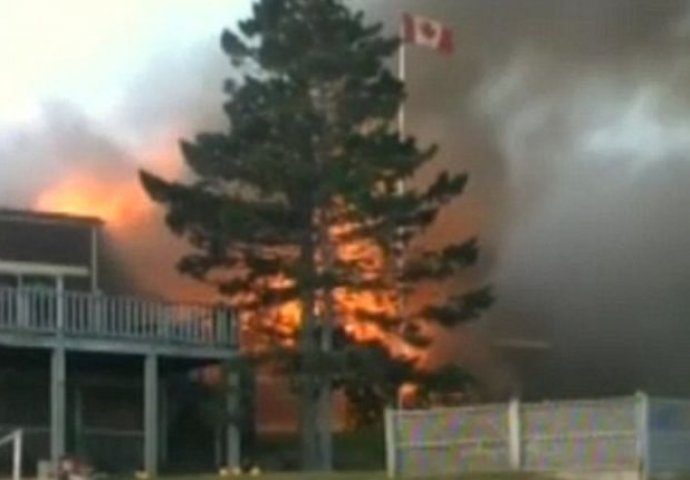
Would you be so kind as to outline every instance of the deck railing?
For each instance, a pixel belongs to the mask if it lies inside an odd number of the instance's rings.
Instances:
[[[73,337],[187,344],[199,346],[232,347],[237,345],[236,323],[230,310],[221,307],[170,303],[146,300],[133,297],[115,296],[78,292],[58,292],[54,290],[37,288],[10,288],[0,287],[0,331]]]

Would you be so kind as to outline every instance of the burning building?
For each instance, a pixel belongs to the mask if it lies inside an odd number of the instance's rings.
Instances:
[[[155,475],[160,465],[169,466],[182,450],[186,459],[194,458],[195,450],[206,455],[207,466],[237,464],[239,439],[235,428],[227,423],[202,424],[202,413],[189,410],[189,373],[204,366],[225,364],[238,355],[237,325],[229,311],[219,306],[173,303],[131,296],[111,295],[105,287],[101,246],[102,220],[92,217],[0,209],[0,435],[21,428],[25,434],[25,459],[32,468],[39,459],[51,459],[55,463],[65,453],[82,455],[104,470],[131,471],[140,467]]]

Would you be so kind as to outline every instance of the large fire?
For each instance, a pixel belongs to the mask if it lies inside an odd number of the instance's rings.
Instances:
[[[53,186],[39,195],[36,200],[34,206],[39,210],[76,215],[97,217],[101,219],[110,227],[118,229],[123,228],[137,219],[149,209],[149,204],[138,184],[132,181],[111,181],[86,173],[76,173],[59,181]]]
[[[130,228],[152,212],[154,206],[148,198],[138,182],[135,165],[130,165],[126,168],[120,168],[115,172],[104,165],[104,170],[92,169],[74,171],[64,176],[38,195],[34,202],[33,208],[40,210],[83,216],[97,217],[104,221],[108,229],[123,230]],[[170,150],[171,138],[167,136],[161,140],[163,146],[144,152],[145,156],[151,159],[148,166],[169,176],[178,176],[180,172],[180,164]]]
[[[121,255],[135,275],[141,278],[141,284],[155,284],[162,295],[174,299],[215,301],[216,297],[214,292],[193,285],[191,281],[175,280],[174,263],[185,250],[183,245],[173,242],[160,225],[161,220],[154,217],[156,210],[139,183],[133,170],[130,175],[111,178],[97,172],[76,172],[61,179],[37,197],[33,206],[40,210],[69,214],[98,217],[104,221],[108,231],[115,236],[120,244]],[[360,313],[380,314],[395,313],[397,307],[395,295],[337,289],[334,294],[336,320],[355,341],[381,341],[392,346],[395,338],[373,322],[359,322]],[[290,302],[282,306],[276,316],[265,321],[278,322],[270,327],[288,338],[299,328],[302,313],[299,302]],[[344,260],[365,259],[369,269],[378,270],[384,267],[380,253],[373,247],[358,243],[338,246],[337,255]],[[171,161],[157,161],[157,169],[173,176],[177,173]],[[159,229],[148,231],[148,235],[142,235],[142,229],[152,229],[151,225],[159,225]],[[161,154],[157,158],[167,158]]]

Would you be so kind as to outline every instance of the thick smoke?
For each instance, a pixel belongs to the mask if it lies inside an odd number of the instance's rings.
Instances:
[[[68,210],[77,213],[101,216],[106,221],[103,238],[109,275],[101,280],[107,291],[136,292],[182,300],[211,300],[214,295],[210,290],[176,274],[175,265],[185,248],[184,243],[172,237],[163,224],[162,213],[146,196],[138,183],[137,169],[145,167],[169,177],[182,177],[185,173],[177,146],[179,138],[192,135],[200,129],[217,128],[222,125],[222,82],[228,69],[215,37],[213,42],[193,42],[188,52],[170,52],[169,56],[158,57],[125,89],[118,109],[105,119],[90,117],[81,105],[63,100],[46,101],[33,121],[6,126],[0,132],[0,205],[15,208]]]
[[[468,282],[491,280],[495,284],[498,303],[488,316],[493,330],[505,335],[542,338],[552,343],[547,370],[523,380],[541,395],[628,393],[637,387],[665,393],[682,393],[682,379],[690,372],[682,358],[690,338],[690,300],[685,292],[690,286],[690,229],[687,211],[690,198],[690,15],[690,0],[490,0],[360,1],[354,3],[386,22],[392,32],[403,9],[440,18],[455,29],[457,51],[451,60],[421,49],[410,49],[408,59],[408,128],[424,140],[437,142],[443,147],[438,166],[471,172],[469,192],[445,215],[436,236],[453,238],[479,234],[484,251],[480,268]],[[209,42],[176,59],[157,59],[129,89],[112,125],[100,125],[73,106],[58,104],[47,105],[43,122],[0,132],[0,203],[28,207],[36,196],[61,176],[83,169],[126,183],[139,165],[154,167],[150,159],[164,157],[179,162],[175,138],[222,125],[220,80],[230,71],[216,44]],[[161,247],[172,241],[160,225],[159,213],[151,211],[141,221],[137,241],[126,245],[135,266],[144,272],[170,272],[181,246]],[[154,291],[170,294],[174,291],[149,274],[142,283]],[[457,342],[467,364],[467,333],[463,331]]]
[[[456,2],[406,2],[402,7],[444,19],[457,30],[457,60],[448,66],[414,53],[411,72],[410,122],[437,136],[445,151],[444,165],[468,169],[474,177],[469,200],[484,205],[478,222],[487,260],[484,268],[497,287],[498,304],[490,315],[494,330],[509,335],[543,338],[553,346],[533,378],[523,378],[534,395],[575,395],[626,393],[638,388],[669,394],[687,391],[680,381],[690,369],[682,359],[690,338],[690,303],[685,292],[690,281],[690,262],[685,251],[690,238],[686,207],[690,198],[690,104],[686,86],[690,77],[689,1],[472,1]],[[466,230],[466,218],[458,208],[456,231]],[[424,127],[435,116],[445,123],[442,129]]]

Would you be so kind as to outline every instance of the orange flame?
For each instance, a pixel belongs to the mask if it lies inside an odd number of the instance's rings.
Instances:
[[[154,223],[149,220],[154,211],[154,203],[149,199],[132,173],[128,178],[105,178],[102,173],[81,171],[64,177],[36,198],[33,207],[40,210],[76,215],[97,217],[103,220],[112,233],[116,234],[123,245],[125,258],[138,277],[142,277],[147,284],[154,284],[166,290],[163,295],[177,299],[188,297],[192,286],[181,281],[166,281],[158,274],[153,282],[148,281],[153,272],[167,271],[169,277],[175,276],[173,269],[174,258],[182,254],[183,248],[176,244],[173,255],[171,248],[161,247],[160,237],[155,240],[155,251],[151,251],[153,243],[141,244],[141,225]],[[337,321],[356,342],[379,341],[390,344],[390,336],[375,324],[358,321],[358,311],[375,313],[393,313],[397,307],[393,295],[379,295],[369,292],[355,292],[339,289],[334,292]],[[338,257],[344,260],[365,259],[370,271],[380,271],[384,266],[383,256],[376,248],[363,242],[353,242],[336,247]],[[295,301],[284,305],[271,315],[261,321],[267,321],[270,316],[274,330],[288,336],[299,328],[302,314],[299,302]],[[174,157],[159,153],[154,171],[164,171],[168,177],[178,175],[169,159]],[[210,299],[215,295],[207,291],[200,296]],[[347,226],[335,230],[345,231]],[[167,250],[165,256],[159,250]],[[144,269],[138,264],[147,264]],[[284,282],[283,278],[275,281]],[[201,298],[195,294],[195,299]]]
[[[98,217],[104,221],[109,227],[122,228],[137,218],[148,209],[148,204],[141,189],[137,183],[132,181],[126,182],[108,181],[95,176],[80,172],[65,178],[38,196],[33,207],[41,210],[74,215]]]
[[[64,176],[46,190],[40,193],[34,201],[33,207],[39,210],[73,215],[97,217],[104,221],[107,228],[124,229],[140,221],[153,211],[154,205],[146,195],[137,178],[135,165],[131,165],[128,172],[121,169],[115,175],[112,170],[100,170],[92,169],[75,171]],[[147,164],[151,169],[171,177],[179,176],[182,162],[177,161],[175,152],[169,147],[175,143],[170,140],[178,137],[171,133],[149,150],[141,152],[142,156],[150,160]]]

